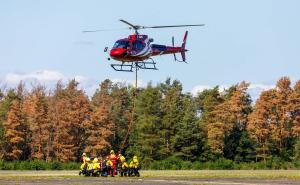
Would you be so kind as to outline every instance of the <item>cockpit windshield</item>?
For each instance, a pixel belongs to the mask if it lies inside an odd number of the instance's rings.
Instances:
[[[113,48],[122,48],[126,49],[130,47],[128,46],[130,46],[128,41],[120,40],[121,41],[117,41],[114,45]]]

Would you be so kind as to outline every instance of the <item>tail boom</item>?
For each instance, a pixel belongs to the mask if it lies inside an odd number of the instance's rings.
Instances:
[[[188,33],[188,31],[186,31],[183,40],[182,45],[180,47],[168,46],[162,45],[152,44],[152,56],[162,55],[169,54],[173,54],[180,53],[182,57],[182,61],[184,62],[186,61],[186,57],[185,52],[188,51],[185,47],[186,46],[186,42]]]

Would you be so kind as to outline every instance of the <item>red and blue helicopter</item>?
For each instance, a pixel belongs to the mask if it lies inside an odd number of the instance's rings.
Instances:
[[[129,35],[128,38],[125,38],[117,40],[112,48],[109,53],[110,57],[108,60],[113,59],[122,63],[112,64],[110,65],[114,70],[118,71],[133,72],[133,68],[140,69],[146,69],[157,70],[156,65],[152,57],[160,55],[170,54],[174,54],[174,60],[180,62],[186,62],[185,52],[189,51],[185,48],[188,32],[188,31],[185,32],[181,46],[174,46],[174,37],[172,37],[172,46],[161,45],[152,43],[154,40],[147,35],[139,34],[138,30],[145,29],[169,28],[180,27],[204,26],[204,24],[180,25],[156,26],[144,26],[136,25],[132,24],[127,21],[120,19],[120,21],[130,26],[130,27],[125,29],[131,29],[135,31],[134,35]],[[178,60],[175,53],[180,53],[182,60]],[[96,30],[92,31],[83,31],[85,32],[89,32],[106,31],[104,30]],[[104,50],[106,53],[108,50],[108,46]]]

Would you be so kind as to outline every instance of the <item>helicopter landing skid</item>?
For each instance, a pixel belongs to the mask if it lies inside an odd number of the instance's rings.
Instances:
[[[140,69],[157,70],[159,70],[156,68],[156,64],[152,58],[148,59],[151,61],[147,62],[143,62],[145,61],[137,62],[122,62],[122,64],[111,64],[111,66],[115,71],[132,72],[134,68]]]

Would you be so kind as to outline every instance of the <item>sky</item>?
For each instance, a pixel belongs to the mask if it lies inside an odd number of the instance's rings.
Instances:
[[[177,0],[128,1],[70,0],[0,0],[0,84],[14,85],[20,80],[31,82],[36,81],[47,84],[53,84],[60,79],[67,80],[75,77],[90,94],[97,87],[100,82],[107,78],[117,81],[125,81],[131,84],[134,80],[134,73],[115,72],[110,66],[113,61],[107,61],[108,54],[102,51],[106,46],[111,47],[116,40],[126,37],[133,32],[128,30],[92,33],[86,34],[81,32],[85,30],[123,28],[128,27],[117,20],[124,19],[135,24],[148,26],[159,25],[186,24],[205,24],[205,27],[159,29],[142,30],[141,33],[149,35],[158,44],[171,45],[171,37],[175,36],[175,43],[180,46],[185,29],[189,31],[187,43],[187,58],[188,64],[175,62],[172,55],[168,56],[159,56],[153,59],[157,62],[158,71],[139,71],[139,85],[142,86],[151,81],[154,84],[165,81],[167,77],[181,81],[185,92],[194,92],[218,85],[225,87],[235,84],[244,80],[251,83],[250,90],[253,95],[261,90],[273,87],[277,80],[283,76],[289,76],[293,81],[300,80],[300,10],[300,1],[296,0],[242,0],[189,0],[185,1]]]

